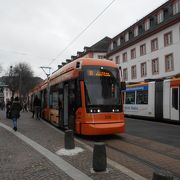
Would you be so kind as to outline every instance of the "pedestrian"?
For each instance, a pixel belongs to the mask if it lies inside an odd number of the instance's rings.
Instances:
[[[40,114],[41,102],[37,95],[36,94],[33,104],[33,116],[32,116],[34,119],[34,113],[36,117],[36,119],[40,119]]]
[[[6,107],[6,118],[11,118],[11,114],[10,111],[12,103],[11,102],[8,98],[7,100]]]
[[[4,100],[2,100],[2,102],[0,104],[1,110],[4,110],[5,104]]]
[[[14,131],[17,131],[17,120],[20,116],[20,111],[22,110],[22,106],[21,105],[18,97],[15,97],[15,98],[11,106],[11,110],[10,108],[11,113],[11,117],[13,121],[13,127]]]
[[[23,113],[24,111],[28,112],[27,107],[27,103],[25,99],[22,104],[23,108]]]

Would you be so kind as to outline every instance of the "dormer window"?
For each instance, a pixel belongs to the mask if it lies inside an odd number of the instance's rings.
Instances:
[[[113,41],[110,46],[110,49],[113,50]]]
[[[84,47],[84,52],[87,52],[89,48],[90,47]]]
[[[164,13],[162,9],[157,15],[157,22],[158,24],[162,22],[164,19]]]
[[[117,43],[118,46],[120,46],[121,42],[120,43],[120,38],[118,38]]]
[[[114,50],[117,46],[117,42],[115,41],[113,41],[113,48]]]
[[[138,27],[137,25],[134,29],[134,37],[138,36]]]
[[[129,39],[129,35],[128,31],[125,35],[125,41],[126,43]]]
[[[173,15],[174,15],[180,12],[180,0],[176,0],[173,4]]]
[[[155,20],[153,16],[150,18],[150,27],[153,27],[155,23]]]
[[[138,27],[139,34],[141,34],[143,31],[143,27],[144,26],[140,25]]]
[[[120,39],[121,44],[124,43],[124,36],[121,36]]]
[[[129,32],[129,40],[133,38],[133,33],[131,29]]]
[[[144,24],[145,26],[145,31],[149,30],[150,26],[150,20],[148,19],[146,19]]]

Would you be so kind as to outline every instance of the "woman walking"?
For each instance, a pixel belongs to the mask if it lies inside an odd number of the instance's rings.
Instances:
[[[17,131],[17,120],[20,116],[20,111],[22,110],[22,106],[21,105],[18,97],[16,97],[13,102],[11,108],[11,117],[13,121],[13,127],[14,131]]]

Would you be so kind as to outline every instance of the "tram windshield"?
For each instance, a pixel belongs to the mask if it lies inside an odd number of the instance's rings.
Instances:
[[[89,67],[84,69],[84,77],[85,87],[86,101],[86,105],[93,105],[97,106],[102,105],[121,105],[120,96],[120,88],[119,73],[118,69],[107,67]]]

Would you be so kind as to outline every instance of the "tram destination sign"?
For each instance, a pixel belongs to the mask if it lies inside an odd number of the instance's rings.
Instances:
[[[112,73],[107,71],[94,69],[90,69],[92,70],[87,70],[87,75],[89,76],[102,77],[111,77],[112,75]]]

